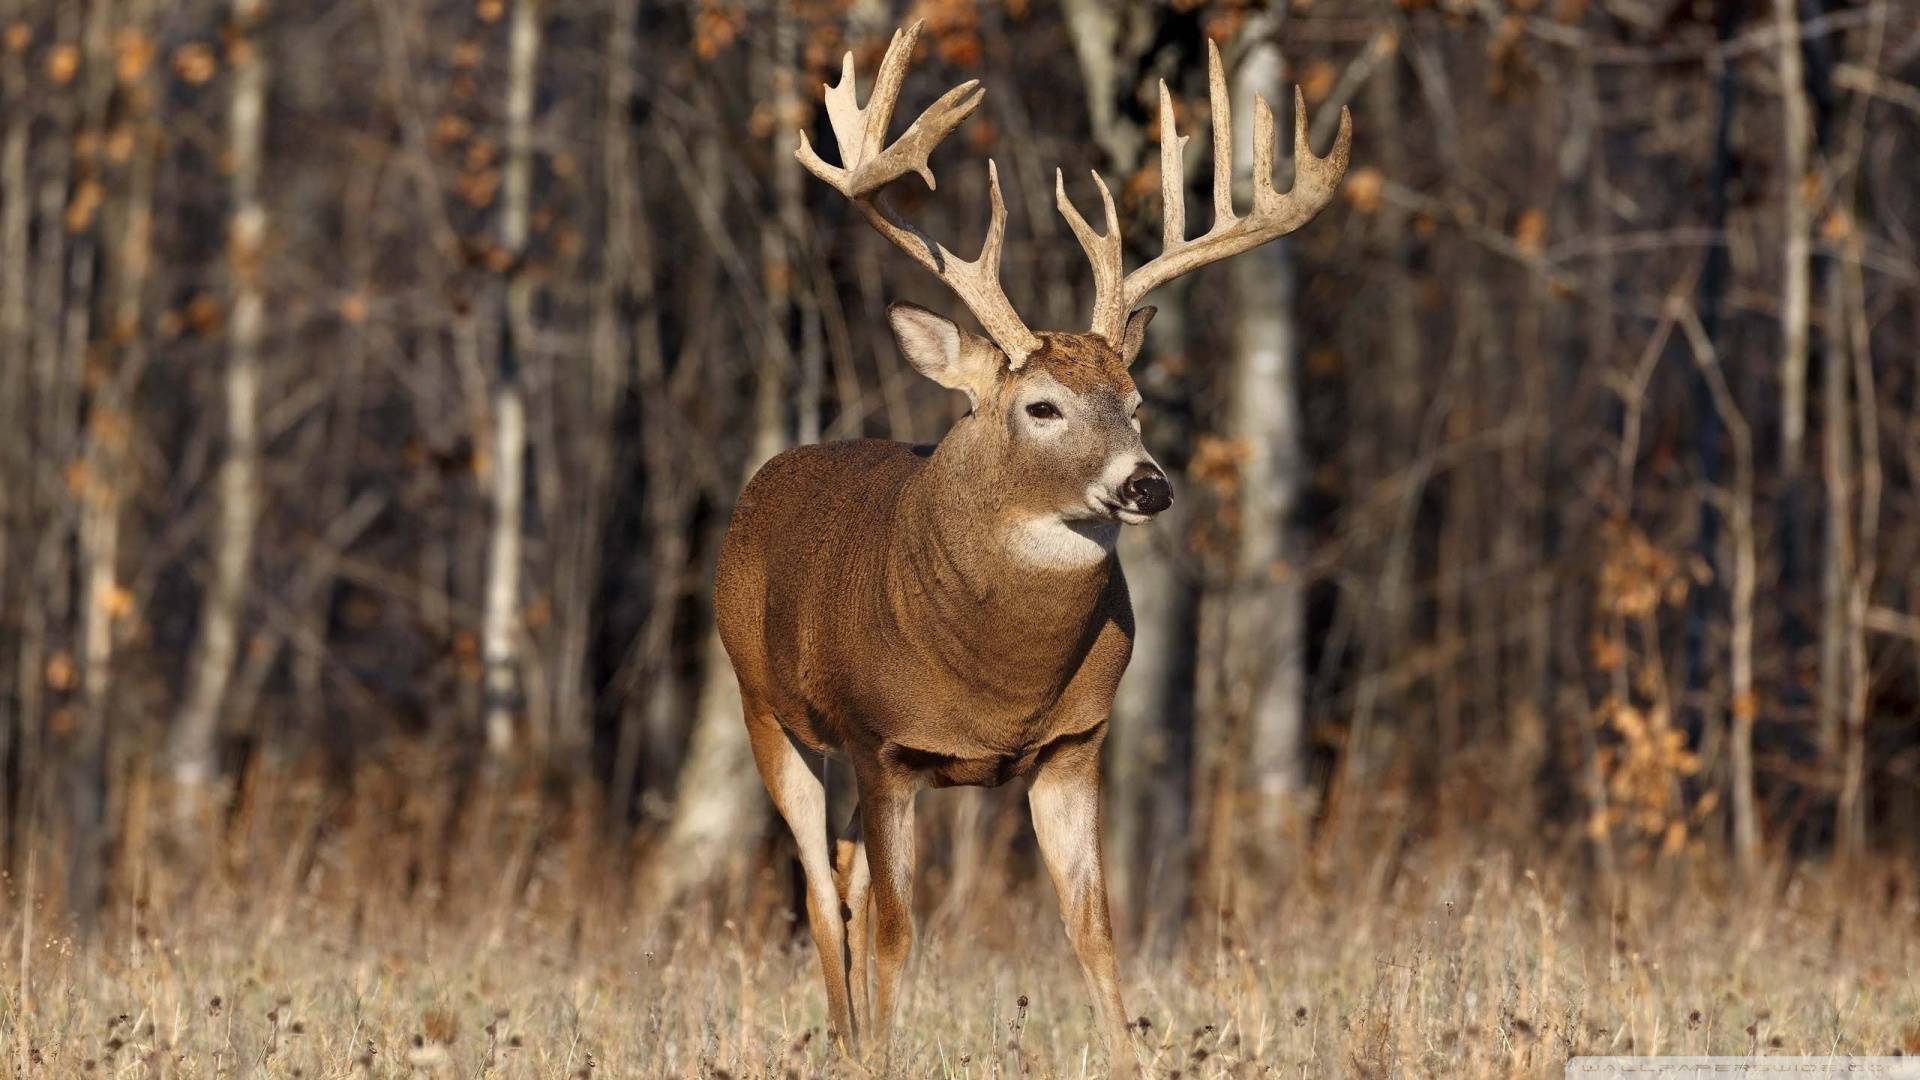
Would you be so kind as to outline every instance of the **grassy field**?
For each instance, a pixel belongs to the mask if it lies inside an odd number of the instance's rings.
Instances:
[[[126,901],[83,943],[50,915],[11,904],[0,976],[0,1033],[9,1069],[28,1076],[864,1076],[1075,1076],[1099,1074],[1104,1055],[1046,885],[1020,873],[982,889],[964,911],[941,906],[937,879],[922,888],[922,932],[891,1065],[850,1063],[830,1047],[811,949],[787,912],[788,879],[782,867],[738,875],[720,899],[641,924],[612,914],[623,907],[566,883],[592,867],[535,864],[512,890],[477,874],[458,896],[420,887],[402,902],[390,886],[413,871],[347,870],[320,857],[302,873],[212,874],[190,889],[150,874],[148,893],[192,896],[190,902]],[[1565,884],[1574,879],[1484,853],[1429,862],[1415,856],[1385,889],[1291,888],[1263,895],[1237,882],[1238,910],[1125,941],[1128,996],[1154,1076],[1556,1076],[1573,1053],[1920,1053],[1920,910],[1911,877],[1893,868],[1803,871],[1744,897],[1687,865],[1636,874],[1603,899]]]

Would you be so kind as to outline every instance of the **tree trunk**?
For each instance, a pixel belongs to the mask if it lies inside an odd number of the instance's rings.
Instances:
[[[1852,407],[1846,342],[1840,330],[1846,315],[1837,288],[1830,291],[1827,317],[1834,331],[1825,336],[1821,416],[1823,484],[1826,500],[1821,582],[1822,611],[1819,654],[1820,728],[1828,766],[1834,770],[1839,815],[1848,815],[1850,791],[1845,790],[1840,758],[1846,748],[1842,724],[1847,714],[1851,687],[1848,669],[1850,592],[1854,578],[1853,459]]]
[[[1846,580],[1844,750],[1836,812],[1836,835],[1842,855],[1855,860],[1865,853],[1868,812],[1866,782],[1868,699],[1871,678],[1866,637],[1866,623],[1876,571],[1882,477],[1879,455],[1879,419],[1871,352],[1871,333],[1857,231],[1844,239],[1846,255],[1836,290],[1843,296],[1841,323],[1833,328],[1834,336],[1846,335],[1852,362],[1849,371],[1836,373],[1838,356],[1828,366],[1830,382],[1851,382],[1854,413],[1843,435],[1859,440],[1856,496],[1857,520]],[[1845,388],[1829,388],[1828,398],[1845,397]]]
[[[1804,183],[1809,171],[1808,148],[1811,135],[1810,111],[1806,97],[1796,0],[1773,0],[1774,28],[1778,35],[1777,54],[1782,100],[1783,261],[1781,402],[1780,457],[1782,474],[1789,482],[1797,478],[1802,458],[1806,412],[1806,384],[1811,304],[1811,209]]]
[[[105,899],[105,866],[110,847],[110,754],[112,732],[108,714],[114,646],[114,615],[118,571],[121,492],[127,419],[119,406],[118,381],[109,369],[108,377],[87,390],[78,533],[83,585],[79,600],[81,719],[68,734],[66,787],[71,827],[67,901],[84,931],[92,928]],[[107,265],[107,274],[97,274],[102,262],[125,256],[124,233],[116,236],[103,211],[97,209],[81,227],[69,250],[64,364],[68,372],[85,372],[91,351],[100,343],[118,301],[108,290],[124,266]],[[90,9],[83,38],[82,134],[103,141],[108,130],[114,5],[102,1]],[[88,174],[75,173],[81,185],[96,184],[97,205],[104,208],[106,181],[113,179],[94,161]]]
[[[1709,334],[1696,317],[1685,324],[1695,362],[1729,436],[1733,458],[1733,490],[1729,493],[1727,513],[1732,550],[1729,590],[1728,783],[1736,866],[1745,880],[1754,881],[1759,873],[1763,843],[1755,790],[1753,766],[1753,731],[1756,712],[1753,665],[1754,615],[1757,569],[1756,544],[1753,519],[1753,484],[1754,456],[1750,429],[1726,381]]]
[[[214,574],[204,593],[194,665],[173,736],[173,775],[184,799],[195,800],[216,773],[221,710],[237,654],[244,600],[260,507],[258,409],[260,344],[266,319],[259,260],[267,220],[259,192],[267,74],[263,51],[253,37],[265,7],[265,0],[233,0],[231,28],[235,36],[232,98],[228,119],[228,141],[232,164],[232,209],[228,249],[232,310],[228,333],[228,365],[225,378],[226,456],[218,479],[219,517],[213,542]],[[182,802],[182,809],[191,813],[197,806]]]
[[[31,127],[38,110],[30,103],[25,59],[18,50],[0,51],[0,99],[9,103],[0,149],[0,426],[0,473],[16,480],[0,493],[0,631],[12,639],[0,651],[0,672],[8,671],[7,657],[25,658],[24,638],[31,604],[27,542],[36,530],[47,527],[33,512],[39,478],[32,444],[32,324],[29,300],[32,283],[30,230],[33,198],[29,152]],[[0,694],[0,778],[5,778],[6,790],[0,793],[0,873],[15,872],[28,812],[28,792],[13,778],[29,776],[38,764],[27,759],[34,719],[25,707],[29,689],[15,665],[15,694]],[[21,0],[0,4],[0,23],[9,23],[25,9]]]
[[[716,627],[709,625],[703,652],[702,676],[693,730],[679,775],[672,818],[650,866],[643,894],[662,908],[704,883],[719,879],[729,868],[727,854],[751,850],[767,821],[766,803],[748,741],[737,681]],[[741,481],[742,487],[765,462],[788,445],[783,391],[792,357],[784,336],[776,336],[759,357],[753,411],[753,440]],[[794,267],[788,234],[780,221],[760,230],[762,270],[769,316],[781,335],[789,333],[793,308]],[[767,82],[777,96],[776,114],[789,116],[799,73],[792,69],[796,40],[783,31],[771,53],[765,56]],[[776,191],[798,200],[797,178],[782,178],[787,170],[800,167],[790,151],[790,133],[775,136]],[[804,377],[799,388],[801,409],[813,406]]]
[[[1292,312],[1294,281],[1289,242],[1283,239],[1237,257],[1229,265],[1236,308],[1229,387],[1228,432],[1246,455],[1238,481],[1240,528],[1225,656],[1235,711],[1243,711],[1248,733],[1247,775],[1255,802],[1252,824],[1258,846],[1268,850],[1295,821],[1304,782],[1304,716],[1303,597],[1291,515],[1299,484],[1301,463],[1295,373],[1296,329]],[[1282,101],[1282,62],[1277,47],[1263,40],[1246,54],[1233,78],[1235,109],[1249,116],[1254,93]],[[1250,142],[1234,147],[1237,173],[1250,161]]]
[[[541,0],[515,0],[510,26],[506,108],[506,154],[502,176],[500,240],[505,262],[499,343],[493,396],[492,511],[483,612],[482,649],[485,672],[484,725],[488,748],[496,758],[504,757],[516,746],[516,723],[522,711],[520,580],[526,444],[526,402],[521,377],[522,353],[532,327],[531,280],[523,271],[528,232],[532,177],[531,129],[535,78],[542,31],[539,19]]]

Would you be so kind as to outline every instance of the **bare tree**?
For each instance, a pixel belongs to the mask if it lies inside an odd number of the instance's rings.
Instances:
[[[1304,782],[1304,637],[1302,573],[1291,517],[1302,470],[1296,373],[1297,331],[1293,317],[1294,269],[1286,239],[1249,254],[1229,268],[1237,303],[1227,393],[1227,431],[1244,455],[1238,480],[1238,532],[1224,656],[1234,711],[1243,711],[1248,734],[1247,775],[1255,802],[1252,827],[1261,847],[1273,851],[1297,813]],[[1279,50],[1270,40],[1256,39],[1234,74],[1233,92],[1240,115],[1247,115],[1254,95],[1281,100],[1284,70]],[[1250,141],[1235,142],[1235,174],[1242,174],[1251,166]]]
[[[643,890],[656,905],[667,904],[704,879],[714,880],[729,867],[728,852],[738,852],[761,834],[767,818],[749,743],[738,687],[717,630],[709,622],[702,651],[702,674],[692,729],[678,780],[673,812],[660,845],[652,855]],[[757,356],[750,421],[751,441],[747,460],[738,481],[741,485],[789,443],[784,394],[791,357],[784,335],[771,334]],[[775,275],[768,313],[774,327],[784,326],[790,299],[783,273]],[[783,265],[788,237],[777,229],[761,230],[763,264]],[[785,130],[775,137],[778,154],[791,159]],[[778,68],[792,63],[787,55],[770,55],[762,60]],[[719,147],[708,133],[698,152],[713,155]]]
[[[506,154],[501,181],[500,230],[504,291],[492,403],[491,501],[492,505],[482,632],[482,653],[485,666],[485,731],[488,748],[498,757],[510,751],[516,743],[515,721],[522,708],[521,661],[521,559],[527,437],[526,400],[521,376],[532,329],[532,279],[524,271],[529,226],[533,160],[532,131],[535,81],[542,38],[541,0],[514,0],[509,28],[506,98]]]
[[[259,433],[260,351],[266,317],[261,270],[267,215],[259,193],[268,72],[257,37],[265,0],[234,0],[231,10],[233,77],[227,132],[232,167],[228,260],[233,309],[228,326],[228,362],[225,378],[226,455],[219,478],[217,528],[213,537],[213,574],[204,591],[196,657],[172,736],[173,776],[187,798],[214,778],[221,709],[235,664],[260,504],[260,437]]]
[[[1806,380],[1811,308],[1811,238],[1812,216],[1807,184],[1812,125],[1806,94],[1797,0],[1772,0],[1782,107],[1783,253],[1780,466],[1789,483],[1797,476],[1803,455],[1806,409]]]
[[[1736,863],[1749,882],[1760,872],[1763,840],[1754,780],[1753,737],[1757,704],[1754,677],[1754,602],[1757,583],[1757,548],[1754,524],[1754,458],[1751,431],[1724,376],[1713,345],[1696,312],[1689,309],[1681,313],[1681,325],[1727,432],[1734,458],[1733,486],[1726,499],[1732,552],[1730,581],[1728,698],[1729,740],[1728,782]]]

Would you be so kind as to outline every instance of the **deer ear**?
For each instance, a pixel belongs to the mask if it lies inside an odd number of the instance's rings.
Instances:
[[[1131,312],[1125,325],[1120,351],[1125,365],[1130,367],[1136,360],[1143,347],[1147,328],[1158,310],[1152,306],[1146,306]]]
[[[989,390],[1003,360],[1002,354],[986,339],[963,330],[947,319],[910,303],[896,302],[888,307],[889,321],[903,354],[918,371],[942,386],[966,393],[974,405]]]

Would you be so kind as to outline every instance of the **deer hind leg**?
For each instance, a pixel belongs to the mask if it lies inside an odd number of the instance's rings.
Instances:
[[[844,925],[828,847],[828,829],[824,765],[816,756],[796,746],[763,702],[744,701],[752,749],[761,775],[771,798],[796,839],[807,888],[807,906],[811,935],[818,953],[827,996],[829,1017],[834,1036],[851,1051],[856,1037],[850,1007],[844,957]]]
[[[1101,848],[1100,809],[1099,738],[1091,738],[1059,749],[1043,762],[1028,795],[1038,844],[1058,894],[1062,917],[1106,1034],[1112,1074],[1131,1077],[1139,1067],[1119,986]]]
[[[863,1033],[872,1030],[872,1005],[869,995],[868,969],[870,954],[871,875],[857,807],[844,834],[836,843],[836,879],[847,929],[849,986],[855,1026]]]
[[[869,906],[875,974],[871,1031],[876,1045],[883,1055],[887,1052],[902,972],[913,945],[912,883],[914,864],[913,782],[889,776],[874,763],[861,767],[858,773],[860,818],[870,882]]]
[[[871,1030],[871,1002],[868,992],[868,967],[870,956],[870,876],[853,774],[845,762],[830,757],[826,763],[829,820],[834,829],[834,876],[846,928],[848,981],[854,1025],[863,1036]]]

